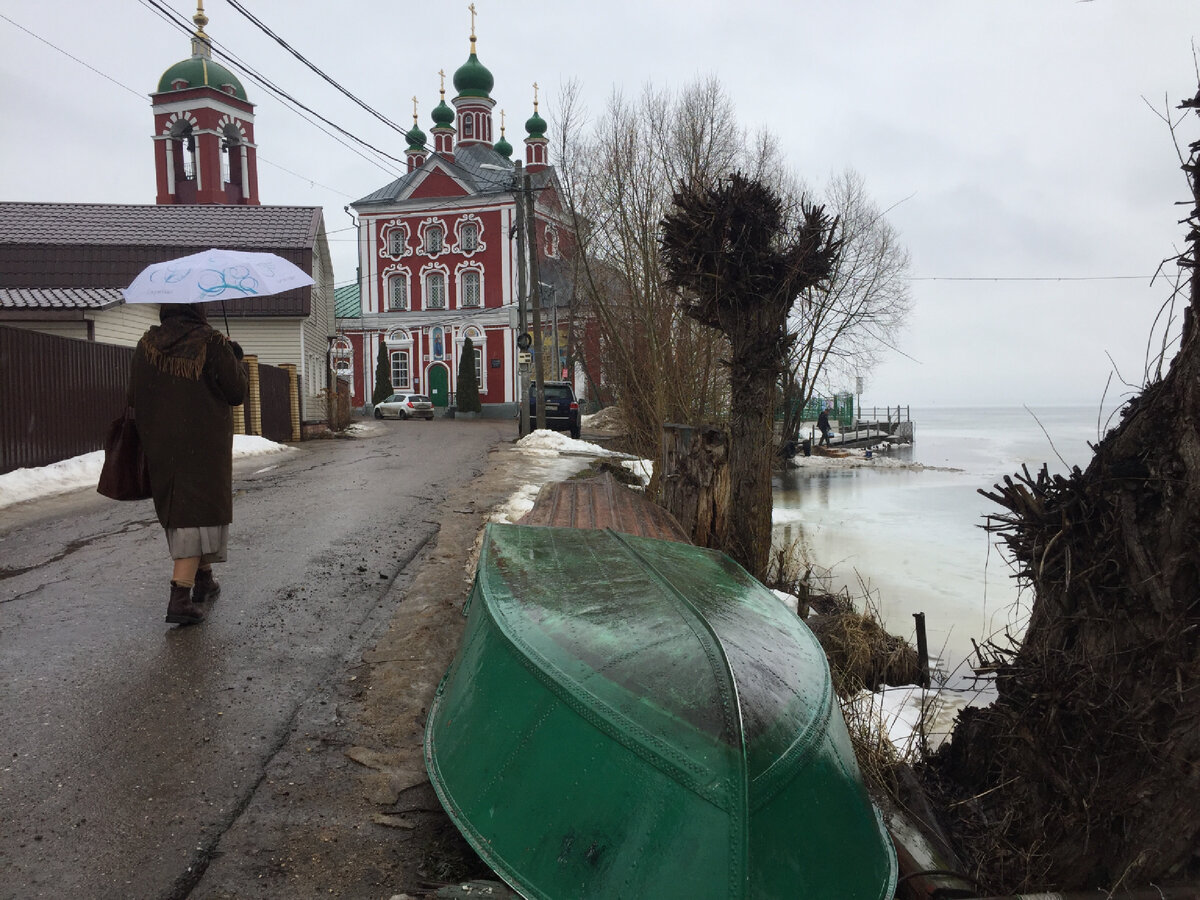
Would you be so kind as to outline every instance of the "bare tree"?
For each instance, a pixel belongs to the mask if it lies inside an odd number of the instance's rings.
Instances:
[[[825,203],[841,222],[842,249],[828,280],[805,291],[794,310],[788,326],[797,337],[790,354],[782,385],[784,401],[784,439],[797,439],[803,407],[819,387],[872,369],[881,351],[892,345],[912,306],[907,277],[910,257],[894,228],[867,194],[862,176],[851,169],[833,177],[825,193]]]
[[[707,77],[674,92],[647,86],[635,102],[616,91],[597,120],[591,124],[580,105],[578,87],[570,83],[560,94],[556,117],[561,141],[556,153],[567,207],[575,214],[581,252],[577,255],[576,296],[585,303],[603,333],[605,381],[617,393],[636,452],[657,456],[662,422],[724,421],[728,414],[728,370],[720,361],[729,356],[726,336],[682,314],[676,291],[664,284],[664,271],[659,255],[660,222],[670,208],[673,188],[683,182],[704,185],[741,166],[754,173],[773,167],[779,153],[775,141],[764,134],[748,144],[729,99],[716,79]]]

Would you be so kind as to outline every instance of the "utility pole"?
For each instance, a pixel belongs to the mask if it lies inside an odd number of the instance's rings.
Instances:
[[[526,216],[527,240],[529,247],[529,277],[532,308],[534,381],[536,401],[536,428],[545,429],[545,403],[544,380],[542,365],[542,343],[538,251],[535,222],[533,195],[530,176],[527,172],[523,177],[524,200],[528,205]]]
[[[517,282],[519,323],[518,336],[527,334],[526,305],[526,240],[525,217],[525,194],[521,189],[522,183],[528,191],[528,176],[522,176],[522,161],[516,160],[514,168],[514,179],[513,184],[516,214],[517,264],[518,284]],[[522,437],[529,433],[529,388],[528,365],[518,362],[519,377],[518,382],[518,438]],[[524,351],[518,348],[518,357]]]

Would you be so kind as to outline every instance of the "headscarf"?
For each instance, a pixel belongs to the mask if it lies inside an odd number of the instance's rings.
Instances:
[[[214,332],[208,324],[204,308],[197,304],[163,304],[160,308],[160,325],[151,327],[141,339],[140,343],[150,363],[162,373],[195,380],[200,377],[205,362],[208,343]]]

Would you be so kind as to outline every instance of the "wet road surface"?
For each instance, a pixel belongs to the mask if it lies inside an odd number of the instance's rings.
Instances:
[[[150,502],[116,503],[86,492],[0,510],[0,898],[75,897],[185,897],[198,880],[216,843],[250,801],[302,704],[347,663],[397,610],[400,585],[431,536],[448,492],[482,472],[489,447],[514,435],[509,421],[370,422],[371,433],[356,439],[306,442],[284,456],[257,457],[235,463],[230,561],[215,569],[223,592],[207,622],[179,629],[164,623],[170,569],[163,536]]]

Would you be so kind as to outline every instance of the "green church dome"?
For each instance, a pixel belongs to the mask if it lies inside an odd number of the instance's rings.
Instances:
[[[506,159],[511,158],[513,151],[513,147],[502,134],[499,140],[493,146],[494,151]]]
[[[447,127],[452,126],[455,118],[455,114],[453,109],[447,105],[443,97],[437,106],[432,110],[431,117],[436,127]]]
[[[544,138],[546,130],[548,126],[546,121],[539,115],[535,104],[535,109],[533,115],[526,121],[525,126],[526,131],[529,138]]]
[[[473,49],[467,61],[454,73],[453,84],[459,96],[472,97],[490,98],[490,93],[494,85],[494,78],[491,72],[480,63]]]
[[[209,58],[202,56],[194,56],[170,66],[160,78],[156,92],[161,93],[175,90],[173,84],[181,80],[186,82],[185,88],[210,87],[227,93],[226,84],[232,88],[232,96],[247,102],[248,98],[244,89],[238,78],[228,69]]]
[[[427,139],[426,135],[414,121],[413,127],[404,135],[408,142],[408,150],[419,150],[423,149]]]

